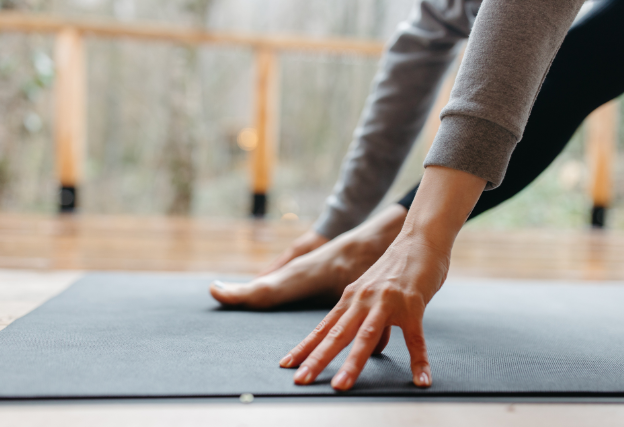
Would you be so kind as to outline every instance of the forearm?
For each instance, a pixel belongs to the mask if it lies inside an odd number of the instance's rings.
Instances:
[[[496,188],[502,181],[512,152],[521,138],[534,102],[553,59],[584,0],[485,0],[476,19],[449,103],[442,111],[440,129],[425,162],[425,166],[437,165],[462,170],[488,180],[488,189]]]
[[[423,126],[434,102],[444,74],[456,56],[458,42],[468,36],[472,19],[465,3],[478,3],[469,1],[463,1],[452,6],[429,1],[422,1],[417,3],[409,19],[400,25],[383,57],[351,146],[342,166],[340,176],[331,196],[327,200],[325,208],[314,228],[319,233],[330,239],[362,223],[382,199],[391,185]],[[456,7],[461,3],[464,7]]]

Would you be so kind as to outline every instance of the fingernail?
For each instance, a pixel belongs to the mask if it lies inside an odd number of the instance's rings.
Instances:
[[[416,382],[415,380],[417,386],[423,387],[427,387],[430,386],[430,380],[428,375],[426,372],[422,372],[418,378]]]
[[[349,389],[352,383],[352,379],[346,371],[343,371],[338,374],[334,378],[332,381],[332,387],[336,389],[343,390]]]
[[[310,382],[312,375],[308,367],[304,366],[299,369],[296,373],[294,377],[294,381],[297,383],[303,384],[307,384]]]
[[[290,368],[293,359],[291,354],[289,352],[280,362],[280,366],[288,368],[289,366]]]
[[[220,280],[216,280],[212,282],[213,283],[211,284],[220,289],[224,289],[226,288],[225,284],[221,281]]]

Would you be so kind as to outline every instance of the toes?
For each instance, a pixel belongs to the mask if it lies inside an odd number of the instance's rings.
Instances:
[[[228,283],[217,280],[211,283],[209,290],[212,296],[223,305],[238,306],[244,306],[252,308],[266,308],[272,306],[271,291],[271,287],[263,283],[252,282],[248,284],[232,283]]]
[[[239,290],[232,288],[230,285],[218,280],[216,280],[211,283],[209,287],[209,291],[213,298],[225,305],[236,305],[240,303],[240,294]]]

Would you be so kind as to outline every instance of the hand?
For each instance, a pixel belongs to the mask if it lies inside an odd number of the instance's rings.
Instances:
[[[377,263],[356,281],[346,288],[340,301],[312,333],[280,362],[282,368],[301,365],[294,378],[296,384],[311,384],[331,361],[339,353],[355,338],[353,347],[347,359],[332,381],[332,386],[339,390],[347,390],[353,386],[371,354],[380,353],[388,343],[392,326],[398,326],[402,328],[406,344],[409,350],[414,383],[421,387],[431,386],[431,372],[428,360],[422,323],[426,305],[445,281],[450,261],[450,252],[438,250],[427,244],[404,236],[399,237]]]
[[[313,382],[326,366],[355,338],[354,345],[346,361],[332,380],[332,386],[339,390],[347,390],[352,387],[372,353],[381,352],[389,340],[392,324],[402,328],[410,355],[414,385],[427,388],[432,382],[422,324],[425,307],[445,281],[450,262],[450,254],[455,238],[485,187],[486,181],[468,173],[442,167],[432,166],[426,169],[420,188],[400,234],[380,259],[362,276],[346,288],[340,301],[312,333],[279,362],[282,367],[300,366],[294,377],[295,383],[303,385]]]
[[[296,258],[306,254],[329,242],[329,239],[313,230],[310,230],[295,240],[288,249],[287,249],[274,261],[265,269],[258,276],[264,276],[277,270]]]

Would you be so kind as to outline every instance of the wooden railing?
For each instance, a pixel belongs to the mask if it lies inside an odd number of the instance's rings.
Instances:
[[[263,217],[266,209],[266,195],[269,189],[276,155],[275,146],[277,116],[276,105],[277,93],[278,53],[282,51],[297,51],[320,52],[333,54],[380,55],[383,49],[383,42],[342,39],[316,39],[288,36],[269,36],[208,31],[160,25],[136,24],[88,20],[75,20],[56,17],[9,13],[0,13],[0,31],[51,33],[56,34],[55,57],[56,69],[54,126],[55,134],[57,175],[61,186],[61,211],[72,211],[76,208],[77,193],[82,177],[83,156],[85,143],[85,116],[87,97],[85,82],[84,45],[83,40],[84,36],[129,38],[151,41],[164,41],[185,44],[214,44],[243,46],[254,50],[256,57],[256,71],[253,146],[251,150],[251,168],[253,199],[252,214]]]
[[[275,107],[278,94],[277,75],[279,67],[278,54],[282,51],[301,51],[380,56],[383,50],[383,43],[348,39],[315,39],[291,36],[270,36],[207,31],[195,29],[158,25],[75,19],[2,12],[0,16],[0,31],[51,33],[56,34],[55,58],[56,68],[54,129],[55,133],[57,175],[61,188],[61,211],[72,211],[76,206],[77,193],[82,177],[82,168],[86,134],[85,117],[87,98],[85,72],[84,37],[134,38],[149,41],[164,41],[185,44],[214,44],[243,46],[255,50],[256,62],[254,129],[251,169],[253,200],[252,214],[263,217],[266,209],[266,196],[270,188],[272,172],[276,159],[275,151],[277,112]],[[617,105],[612,102],[594,112],[588,120],[588,161],[591,171],[590,190],[593,202],[592,224],[601,227],[604,223],[604,211],[611,202],[611,174],[617,135]],[[452,85],[452,75],[445,84],[425,127],[425,136],[430,145],[439,125],[439,112],[448,99]]]

